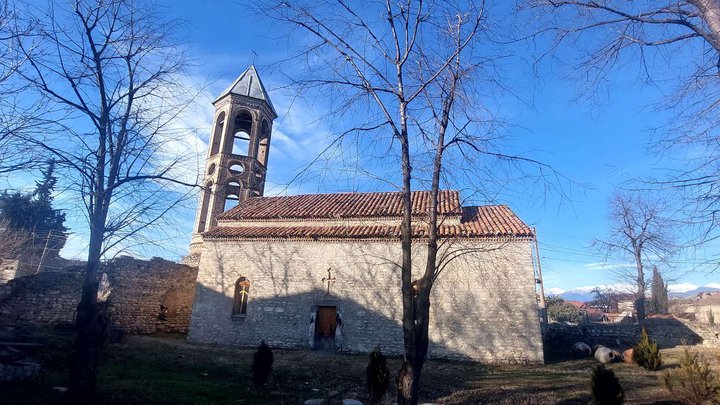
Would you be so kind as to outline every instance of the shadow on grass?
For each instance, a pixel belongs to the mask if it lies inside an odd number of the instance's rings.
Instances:
[[[179,339],[147,337],[132,337],[124,344],[107,346],[103,359],[98,391],[93,402],[100,404],[198,404],[225,403],[260,404],[299,404],[310,398],[333,399],[354,398],[366,403],[365,374],[368,356],[304,351],[276,350],[272,377],[265,388],[258,390],[251,387],[250,366],[253,351],[248,349],[190,345]],[[486,365],[470,362],[442,360],[429,360],[423,374],[421,400],[451,404],[484,403],[515,404],[587,404],[590,400],[589,379],[594,360],[584,359],[549,365]],[[48,357],[56,357],[40,379],[35,381],[0,385],[0,403],[15,404],[43,403],[48,404],[62,403],[62,397],[51,388],[67,384],[67,371],[61,365],[66,352],[59,345]],[[656,374],[628,364],[613,364],[609,367],[615,371],[631,403],[673,403],[666,392],[660,388]],[[390,357],[388,366],[392,371],[400,368],[400,357]],[[394,396],[392,383],[386,395],[388,402]]]

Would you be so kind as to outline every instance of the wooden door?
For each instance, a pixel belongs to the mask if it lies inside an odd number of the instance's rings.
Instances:
[[[319,306],[317,312],[315,324],[315,349],[330,349],[334,348],[334,341],[337,324],[337,309],[333,306]]]

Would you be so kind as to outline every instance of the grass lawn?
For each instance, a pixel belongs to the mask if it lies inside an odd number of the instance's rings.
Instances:
[[[308,398],[329,398],[336,401],[346,398],[367,399],[364,374],[368,356],[346,355],[318,352],[276,350],[273,375],[267,387],[259,391],[252,388],[249,370],[253,351],[247,350],[188,345],[181,338],[131,337],[127,343],[107,346],[103,358],[96,402],[106,404],[300,404]],[[453,404],[479,403],[534,404],[556,403],[571,404],[587,404],[591,399],[589,392],[589,373],[595,361],[589,359],[567,361],[544,365],[494,365],[434,360],[428,362],[424,369],[421,394],[423,401]],[[66,385],[67,378],[64,363],[68,342],[59,341],[44,354],[46,371],[38,381],[0,384],[0,404],[57,403],[61,396],[51,388]],[[618,363],[610,366],[619,377],[629,403],[643,404],[656,403],[674,403],[669,395],[660,385],[657,372],[650,372],[636,366]],[[673,367],[683,353],[681,348],[662,350],[666,367]],[[400,368],[400,358],[391,358],[388,364],[393,374]],[[698,349],[716,362],[720,350]],[[388,392],[388,402],[393,394]]]

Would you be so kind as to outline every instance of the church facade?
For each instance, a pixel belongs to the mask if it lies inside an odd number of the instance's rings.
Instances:
[[[402,354],[400,271],[401,249],[400,245],[401,193],[395,192],[318,194],[276,197],[262,197],[274,109],[253,66],[214,102],[216,110],[206,170],[205,188],[200,200],[190,256],[199,266],[188,341],[192,342],[255,347],[263,339],[274,347],[369,352],[379,345],[386,354]],[[434,285],[432,294],[429,356],[496,362],[543,362],[543,352],[531,247],[535,233],[506,206],[461,207],[459,192],[445,189],[440,195],[442,273]],[[423,270],[426,251],[424,235],[430,192],[413,192],[413,265],[417,272]],[[242,140],[239,150],[229,146],[238,139]]]

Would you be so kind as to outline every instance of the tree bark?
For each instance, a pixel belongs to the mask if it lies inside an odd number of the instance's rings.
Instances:
[[[98,272],[100,264],[102,245],[102,224],[94,223],[91,232],[87,266],[83,283],[81,299],[77,307],[76,324],[78,332],[70,359],[70,381],[68,396],[77,400],[88,397],[95,391],[101,351],[106,335],[106,321],[103,312],[97,302],[98,282]]]
[[[642,262],[642,257],[640,252],[636,250],[636,258],[635,256],[637,271],[637,288],[635,304],[635,309],[637,316],[638,322],[643,322],[646,316],[645,305],[646,298],[645,297],[645,291],[646,287],[644,277],[644,270]]]

